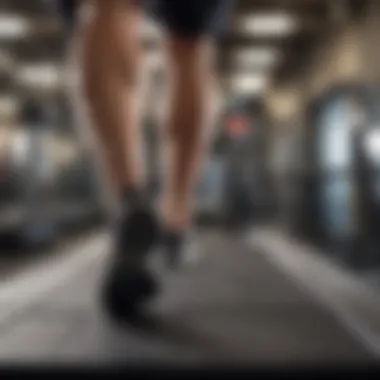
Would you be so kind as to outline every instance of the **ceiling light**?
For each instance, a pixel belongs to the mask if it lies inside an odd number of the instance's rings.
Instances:
[[[238,68],[242,68],[242,69],[254,67],[258,67],[258,66],[267,68],[271,67],[278,61],[279,57],[279,53],[276,49],[269,47],[254,47],[252,48],[238,49],[233,53],[235,64]]]
[[[61,76],[60,70],[58,65],[50,64],[32,64],[20,67],[17,76],[18,80],[21,84],[41,87],[46,88],[53,88],[57,86],[60,82]]]
[[[21,38],[27,36],[30,30],[29,22],[25,19],[19,16],[15,15],[11,15],[1,14],[0,17],[0,39],[6,39]]]
[[[260,93],[266,88],[267,82],[267,76],[258,74],[254,75],[249,75],[237,74],[230,77],[230,85],[233,93],[240,95],[252,95]]]
[[[278,12],[274,13],[259,13],[243,16],[238,19],[238,30],[246,34],[263,37],[269,37],[273,36],[278,37],[280,36],[285,37],[295,33],[298,27],[298,24],[295,18],[288,14],[283,12]]]

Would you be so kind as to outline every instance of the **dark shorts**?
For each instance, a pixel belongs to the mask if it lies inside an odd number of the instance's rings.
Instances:
[[[143,0],[143,3],[148,13],[156,19],[170,32],[177,35],[196,36],[200,36],[209,35],[214,37],[218,37],[223,34],[227,27],[230,15],[233,9],[234,0]],[[75,20],[75,6],[76,0],[58,0],[61,14],[64,16],[65,20],[71,23]]]

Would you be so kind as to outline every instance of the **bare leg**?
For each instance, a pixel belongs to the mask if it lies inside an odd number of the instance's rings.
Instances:
[[[142,160],[139,124],[140,120],[140,85],[139,81],[140,55],[139,24],[141,17],[139,1],[127,0],[93,0],[82,5],[89,7],[90,12],[80,25],[82,81],[82,87],[92,125],[95,127],[100,145],[104,153],[108,170],[114,184],[115,193],[124,199],[123,193],[128,193],[126,201],[135,207],[119,208],[120,212],[114,231],[113,252],[108,274],[102,292],[104,305],[112,317],[118,319],[127,317],[156,292],[157,285],[145,264],[151,247],[157,239],[158,227],[152,211],[140,206],[142,202],[132,202],[140,198],[140,191],[145,185]]]
[[[124,189],[142,187],[144,183],[139,127],[139,75],[140,43],[138,33],[139,22],[141,17],[138,1],[118,0],[95,0],[91,2],[83,2],[83,6],[88,7],[88,13],[79,26],[79,41],[82,84],[83,94],[88,104],[88,110],[105,158],[108,171],[114,186],[115,192],[119,195]]]
[[[215,120],[215,99],[214,46],[210,40],[175,37],[171,37],[168,44],[171,66],[171,91],[170,114],[167,126],[167,165],[166,170],[167,176],[165,184],[163,199],[163,218],[167,228],[173,231],[182,231],[189,226],[191,218],[191,207],[193,190],[206,151],[210,128]]]

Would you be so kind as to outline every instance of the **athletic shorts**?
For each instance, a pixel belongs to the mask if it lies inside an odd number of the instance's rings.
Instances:
[[[148,14],[150,15],[166,28],[171,33],[176,35],[195,36],[205,36],[220,37],[226,30],[231,12],[233,11],[234,0],[142,0],[143,5]],[[75,19],[75,5],[78,0],[58,0],[60,12],[68,23],[72,24]]]

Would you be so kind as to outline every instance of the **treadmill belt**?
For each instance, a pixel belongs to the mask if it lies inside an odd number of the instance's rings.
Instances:
[[[0,360],[24,362],[72,362],[106,364],[119,362],[137,364],[141,362],[171,364],[275,364],[334,363],[338,361],[363,363],[372,359],[371,355],[342,327],[331,312],[323,307],[269,262],[262,253],[253,251],[240,240],[224,235],[207,233],[202,238],[205,257],[201,267],[182,273],[169,273],[165,278],[163,294],[151,305],[153,316],[152,323],[146,326],[115,326],[103,314],[98,302],[98,291],[104,268],[104,257],[92,262],[80,273],[76,273],[57,288],[46,293],[16,316],[7,320],[0,319]]]

